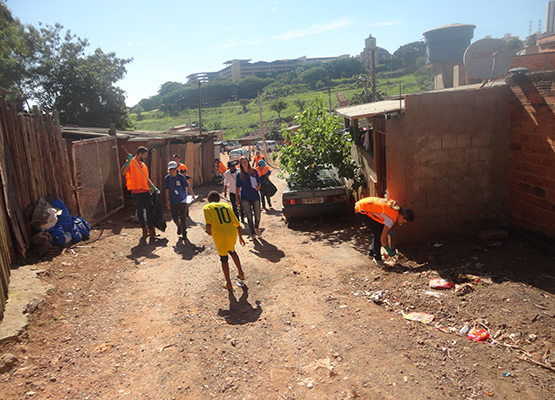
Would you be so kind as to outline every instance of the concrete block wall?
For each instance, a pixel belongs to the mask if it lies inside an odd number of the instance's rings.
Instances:
[[[490,88],[458,90],[407,95],[405,115],[387,121],[386,140],[387,183],[389,196],[415,211],[416,220],[402,229],[402,241],[441,231],[451,231],[465,233],[474,233],[479,229],[491,227],[493,221],[503,220],[507,188],[509,131],[509,104],[510,90],[508,86],[496,86]]]
[[[555,107],[555,73],[541,73],[519,78],[512,86],[513,95],[511,101],[511,119],[509,179],[508,213],[509,221],[519,227],[555,238],[555,116],[553,111]]]

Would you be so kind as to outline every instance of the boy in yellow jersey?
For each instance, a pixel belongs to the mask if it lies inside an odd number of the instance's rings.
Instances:
[[[237,278],[244,280],[245,278],[238,255],[235,251],[235,245],[238,234],[241,246],[245,245],[241,232],[240,224],[231,207],[226,203],[220,202],[220,197],[219,193],[215,191],[211,191],[208,196],[209,203],[203,207],[207,233],[213,237],[221,262],[223,271],[226,281],[225,289],[232,290],[233,288],[230,278],[228,254],[231,256],[238,270]]]

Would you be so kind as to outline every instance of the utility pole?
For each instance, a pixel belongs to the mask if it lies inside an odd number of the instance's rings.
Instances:
[[[260,93],[258,90],[258,100],[260,119],[261,130],[263,145],[264,157],[268,156],[267,155],[267,147],[265,137],[264,127],[264,123],[262,113],[261,102]]]
[[[372,102],[376,102],[377,101],[376,90],[376,77],[375,68],[376,68],[375,61],[375,51],[377,50],[372,50],[371,54],[372,68]]]
[[[202,102],[201,93],[201,82],[199,79],[198,84],[198,88],[199,114],[199,134],[203,133],[202,132],[202,126],[201,107]]]

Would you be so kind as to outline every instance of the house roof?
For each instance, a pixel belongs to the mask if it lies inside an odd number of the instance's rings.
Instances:
[[[334,111],[341,116],[350,119],[359,119],[381,114],[384,114],[396,111],[400,111],[404,106],[405,100],[388,100],[379,102],[367,103],[358,105],[339,108]]]

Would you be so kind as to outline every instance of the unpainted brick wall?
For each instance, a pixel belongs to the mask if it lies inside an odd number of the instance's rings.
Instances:
[[[547,52],[545,53],[540,53],[516,56],[513,56],[512,61],[510,68],[511,69],[519,67],[523,67],[527,68],[531,71],[538,71],[555,70],[555,52]]]
[[[555,73],[532,74],[516,79],[512,89],[514,95],[511,100],[511,118],[509,179],[508,214],[510,222],[527,230],[539,232],[555,238],[555,115],[553,111],[555,107]]]
[[[390,197],[397,200],[405,207],[413,208],[416,214],[415,222],[403,228],[406,238],[442,231],[473,233],[478,229],[490,227],[487,222],[504,215],[507,188],[509,119],[509,100],[511,93],[508,85],[481,88],[473,88],[451,91],[441,91],[406,96],[406,111],[404,116],[388,120],[386,136],[387,144],[387,184]]]

